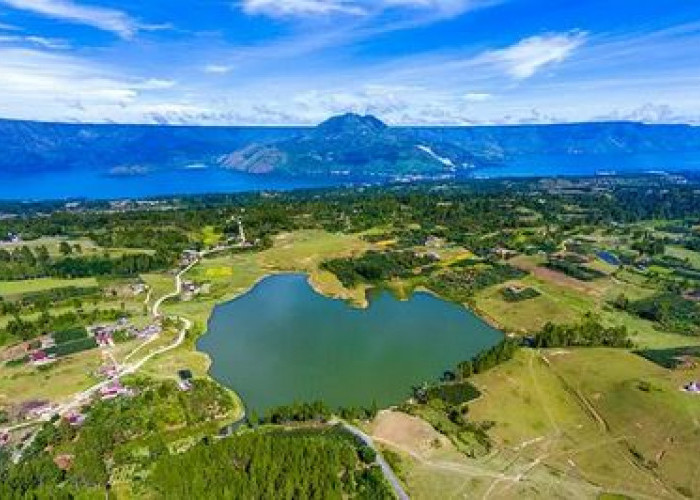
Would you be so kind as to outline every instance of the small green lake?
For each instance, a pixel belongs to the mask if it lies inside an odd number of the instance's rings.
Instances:
[[[330,406],[370,406],[375,400],[381,407],[399,403],[409,396],[411,386],[436,379],[445,371],[502,340],[502,333],[488,325],[467,309],[424,293],[416,293],[409,300],[399,301],[386,291],[373,297],[367,310],[354,308],[342,301],[327,298],[313,291],[304,275],[289,274],[268,277],[243,296],[216,308],[210,319],[207,333],[198,341],[198,349],[208,354],[213,362],[210,373],[215,379],[236,391],[243,399],[248,409],[254,409],[261,415],[270,407],[296,402],[324,401]]]

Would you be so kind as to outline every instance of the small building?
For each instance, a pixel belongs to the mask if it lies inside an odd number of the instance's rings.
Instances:
[[[425,247],[440,248],[445,245],[445,240],[442,238],[435,236],[431,235],[426,238],[424,245]]]
[[[189,380],[179,380],[178,383],[178,387],[181,391],[186,392],[191,390],[192,388],[192,382]]]
[[[21,413],[29,420],[43,419],[51,416],[55,414],[57,407],[48,401],[32,400],[22,404]]]
[[[101,366],[98,370],[99,375],[103,376],[109,379],[111,379],[117,376],[119,372],[118,368],[115,364],[106,364]]]
[[[97,343],[100,347],[109,347],[114,346],[114,342],[113,335],[111,331],[101,331],[95,334],[95,339]]]
[[[511,258],[517,255],[517,252],[503,247],[497,247],[492,249],[491,250],[491,254],[501,259],[506,260]]]
[[[72,427],[80,427],[84,422],[86,418],[84,414],[77,412],[71,412],[63,417]]]
[[[41,349],[39,349],[30,353],[29,355],[31,363],[37,366],[53,363],[56,359],[54,354],[49,355],[47,352]]]
[[[193,375],[190,369],[182,369],[178,371],[178,386],[181,391],[190,391],[193,386]]]
[[[114,399],[120,396],[129,396],[133,393],[131,390],[122,386],[119,380],[114,380],[114,381],[100,389],[100,398],[103,400],[109,400]]]
[[[162,331],[161,325],[157,323],[153,323],[139,330],[137,328],[134,332],[135,336],[140,339],[147,339],[154,336],[159,335]]]
[[[8,232],[5,241],[12,244],[13,243],[19,243],[22,241],[21,237],[17,234],[16,233]]]
[[[696,394],[700,394],[700,382],[696,381],[692,381],[687,385],[685,386],[685,390],[688,392]]]
[[[44,336],[43,336],[39,339],[41,343],[41,349],[48,349],[52,348],[56,346],[56,344],[55,340],[52,335],[46,335]]]
[[[199,252],[195,250],[185,250],[182,254],[180,260],[180,264],[182,267],[186,267],[196,262],[199,258]]]

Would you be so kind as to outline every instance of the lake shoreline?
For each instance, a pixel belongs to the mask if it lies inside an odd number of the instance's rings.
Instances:
[[[198,338],[194,347],[211,361],[207,374],[212,379],[238,393],[246,408],[262,409],[298,401],[327,400],[338,406],[370,404],[371,400],[379,401],[380,406],[398,404],[407,397],[411,386],[427,380],[437,380],[439,374],[491,347],[506,335],[464,305],[447,301],[426,290],[415,290],[407,300],[397,300],[392,294],[384,293],[367,301],[367,307],[358,307],[350,302],[326,295],[313,286],[307,272],[267,273],[235,297],[216,306],[209,318],[206,331]],[[229,316],[242,325],[237,331],[237,345],[231,348]],[[440,329],[435,329],[435,318],[439,318]],[[328,331],[336,332],[338,336],[327,336]],[[342,341],[348,345],[339,348]]]

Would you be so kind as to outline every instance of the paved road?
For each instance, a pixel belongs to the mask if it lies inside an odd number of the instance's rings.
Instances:
[[[357,428],[343,421],[331,421],[331,424],[340,423],[342,427],[362,441],[366,445],[372,448],[376,453],[376,457],[377,463],[380,467],[385,477],[390,484],[399,500],[409,500],[409,497],[395,474],[380,452],[375,446],[371,437]]]

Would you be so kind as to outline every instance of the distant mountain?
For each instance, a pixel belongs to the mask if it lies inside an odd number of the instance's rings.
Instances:
[[[389,127],[375,117],[348,114],[331,118],[312,129],[305,131],[294,137],[268,143],[254,143],[221,158],[220,164],[225,167],[253,173],[265,173],[274,172],[295,175],[341,175],[391,177],[403,175],[428,175],[453,174],[472,167],[478,162],[477,156],[457,145],[443,141],[437,137],[421,139],[410,129]]]
[[[222,127],[66,124],[0,120],[0,174],[18,174],[84,168],[95,169],[108,175],[140,175],[158,169],[175,169],[204,164],[259,174],[274,173],[285,175],[337,175],[379,178],[456,175],[486,165],[507,164],[511,159],[531,155],[590,155],[668,153],[700,153],[700,128],[684,125],[648,125],[630,122],[614,122],[548,125],[458,127],[390,127],[374,117],[348,114],[331,118],[316,127]]]
[[[166,168],[181,168],[198,163],[215,163],[220,156],[254,141],[271,141],[295,134],[299,131],[282,127],[222,127],[67,124],[6,120],[0,120],[0,173],[29,173],[91,167],[104,172],[135,172]]]

